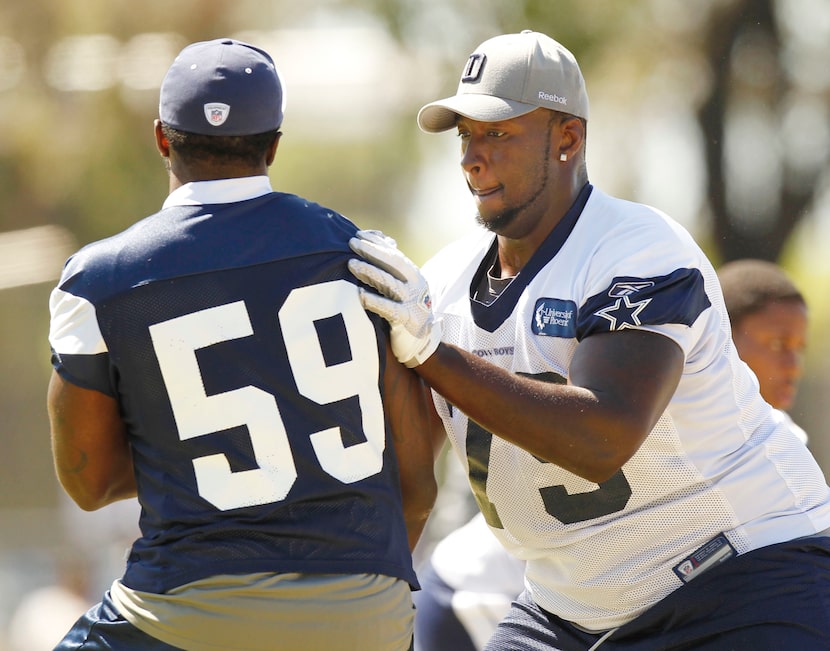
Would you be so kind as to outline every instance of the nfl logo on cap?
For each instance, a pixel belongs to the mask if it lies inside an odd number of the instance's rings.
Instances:
[[[159,105],[159,117],[161,122],[175,129],[191,133],[214,136],[243,136],[264,133],[279,129],[282,123],[285,102],[282,84],[271,56],[263,50],[247,43],[227,38],[191,44],[183,49],[170,67],[161,85]]]
[[[209,103],[204,106],[205,115],[209,123],[215,126],[220,126],[225,122],[229,114],[230,106],[223,103]]]

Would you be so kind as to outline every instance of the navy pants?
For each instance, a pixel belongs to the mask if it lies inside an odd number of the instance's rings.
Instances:
[[[416,610],[414,644],[415,651],[476,651],[475,645],[461,622],[456,616],[452,606],[452,598],[455,591],[438,576],[431,563],[427,562],[423,569],[419,571],[419,582],[422,589],[413,593],[413,600]]]
[[[830,538],[816,537],[773,545],[730,559],[679,588],[656,605],[603,640],[601,635],[587,633],[537,606],[525,592],[519,598],[486,647],[484,651],[588,651],[593,648],[605,651],[830,651]]]
[[[125,620],[118,612],[111,601],[109,591],[104,594],[102,602],[94,606],[81,617],[53,651],[181,651],[178,647],[174,647],[144,633]]]

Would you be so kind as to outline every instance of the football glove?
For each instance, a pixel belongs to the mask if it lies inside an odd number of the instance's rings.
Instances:
[[[377,290],[379,294],[360,288],[360,300],[365,309],[379,315],[390,323],[391,347],[398,361],[410,368],[417,367],[433,354],[440,343],[442,332],[440,321],[435,319],[432,311],[428,283],[416,265],[397,249],[396,242],[379,231],[365,231],[359,231],[349,242],[351,249],[364,259],[349,259],[348,266],[350,272],[358,279]]]

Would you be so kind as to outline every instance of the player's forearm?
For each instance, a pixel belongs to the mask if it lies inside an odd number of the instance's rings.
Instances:
[[[66,493],[84,510],[92,512],[116,501],[136,496],[137,488],[129,449],[117,464],[109,463],[107,468],[95,468],[94,463],[85,451],[76,449],[70,450],[53,441],[55,470],[59,480]]]
[[[434,499],[427,509],[407,509],[405,502],[404,507],[404,516],[408,537],[408,541],[410,552],[414,552],[417,544],[421,537],[434,504]]]
[[[54,466],[59,480],[69,496],[84,510],[95,510],[113,502],[135,496],[136,486],[131,450],[116,400],[101,393],[79,387],[65,380],[54,372],[49,385],[47,400]]]
[[[608,479],[631,457],[648,431],[641,423],[627,421],[624,411],[616,404],[608,404],[607,397],[579,387],[547,383],[519,376],[481,360],[474,355],[448,344],[442,344],[428,360],[415,369],[439,394],[493,434],[511,442],[545,460],[556,464],[586,479],[599,483]]]

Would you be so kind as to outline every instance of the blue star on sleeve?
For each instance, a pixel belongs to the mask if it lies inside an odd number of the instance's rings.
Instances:
[[[711,305],[706,294],[702,275],[698,269],[684,269],[677,270],[668,275],[649,278],[627,277],[614,277],[607,289],[587,299],[578,311],[577,324],[577,339],[581,340],[591,334],[655,325],[676,324],[691,326],[700,314]]]
[[[622,296],[612,304],[602,309],[595,312],[595,316],[601,317],[610,321],[610,330],[618,330],[640,326],[642,323],[638,315],[648,306],[652,299],[646,299],[636,302],[631,302],[628,296]]]

